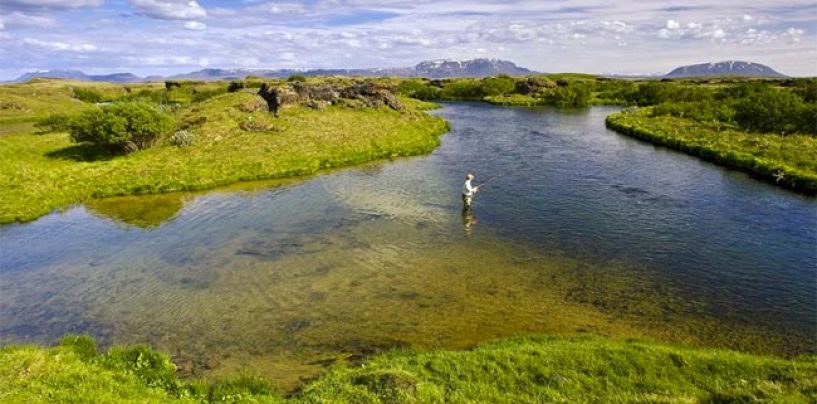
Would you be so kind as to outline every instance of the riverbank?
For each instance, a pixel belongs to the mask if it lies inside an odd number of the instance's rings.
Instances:
[[[91,337],[65,337],[57,347],[10,346],[0,349],[0,396],[7,402],[85,401],[124,402],[299,402],[563,402],[731,402],[766,401],[800,403],[814,402],[817,396],[817,357],[802,357],[791,360],[726,351],[665,345],[651,342],[593,337],[555,337],[542,336],[516,338],[488,343],[466,351],[397,351],[367,359],[360,366],[331,368],[323,375],[305,384],[288,400],[269,383],[260,378],[244,375],[216,382],[179,380],[168,356],[144,346],[116,347],[99,354]]]
[[[241,181],[279,178],[311,174],[325,168],[352,165],[379,159],[428,153],[440,143],[438,137],[450,128],[444,120],[422,112],[433,105],[416,100],[402,99],[405,109],[399,112],[387,109],[356,109],[334,106],[321,110],[298,107],[288,108],[276,119],[256,107],[261,98],[248,92],[236,92],[214,97],[177,113],[177,121],[193,135],[194,141],[190,147],[177,147],[167,144],[127,155],[115,156],[107,155],[88,145],[71,143],[68,133],[39,134],[29,133],[3,135],[0,139],[0,223],[24,222],[83,201],[113,196],[147,194],[208,189]]]
[[[814,158],[817,153],[817,137],[806,135],[792,135],[784,136],[772,134],[751,133],[729,128],[725,129],[687,119],[669,116],[651,117],[647,108],[633,111],[624,111],[609,115],[605,120],[607,127],[619,133],[647,141],[654,144],[678,150],[714,163],[746,172],[755,177],[785,188],[808,194],[817,194],[817,162]]]

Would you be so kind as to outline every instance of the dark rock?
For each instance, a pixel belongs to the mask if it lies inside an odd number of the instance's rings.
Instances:
[[[377,108],[386,106],[394,110],[402,110],[403,106],[391,90],[387,88],[378,86],[371,82],[365,82],[345,86],[334,84],[312,84],[300,82],[292,82],[282,85],[272,85],[264,83],[258,93],[266,102],[269,110],[277,114],[280,108],[284,106],[298,104],[315,109],[322,109],[330,105],[341,105],[353,108]]]

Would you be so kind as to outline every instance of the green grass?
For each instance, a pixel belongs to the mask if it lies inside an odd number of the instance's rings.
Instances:
[[[509,106],[529,106],[546,105],[543,99],[528,95],[516,94],[509,94],[511,95],[497,96],[488,96],[484,97],[483,101],[496,105]]]
[[[606,123],[608,127],[620,133],[648,141],[655,144],[676,149],[712,162],[744,171],[756,177],[786,188],[805,193],[813,194],[817,192],[817,137],[809,135],[796,135],[782,136],[773,134],[750,133],[729,128],[725,129],[687,119],[668,116],[650,117],[648,108],[630,112],[624,111],[607,116]]]
[[[467,351],[397,351],[377,356],[356,367],[336,367],[302,387],[293,397],[285,401],[270,385],[259,378],[245,375],[221,382],[179,381],[167,356],[142,346],[111,348],[106,354],[98,354],[90,337],[66,337],[58,347],[11,346],[0,349],[0,400],[5,402],[255,402],[360,403],[405,402],[409,403],[478,402],[505,403],[561,402],[568,403],[599,402],[642,403],[756,402],[813,403],[817,398],[817,356],[786,359],[745,354],[732,351],[671,346],[650,342],[594,337],[542,337],[515,338],[488,343]]]
[[[244,398],[249,402],[281,402],[280,398],[270,384],[254,377],[244,375],[216,383],[202,381],[184,382],[177,379],[175,366],[166,355],[144,346],[114,347],[103,354],[97,353],[93,338],[85,336],[66,336],[57,347],[9,346],[0,349],[0,403],[43,403],[47,402],[100,403],[237,402]]]
[[[88,145],[72,144],[67,133],[41,135],[11,133],[0,137],[0,223],[31,220],[49,212],[94,198],[206,189],[241,181],[276,178],[310,174],[325,168],[351,165],[377,159],[428,153],[439,144],[439,136],[449,129],[444,120],[419,111],[432,106],[415,100],[405,100],[406,110],[399,112],[387,109],[351,109],[333,106],[321,111],[299,108],[285,109],[277,119],[266,112],[246,112],[258,107],[259,97],[246,91],[219,95],[176,112],[178,124],[193,134],[195,141],[191,147],[178,148],[165,144],[125,156],[110,156]]]

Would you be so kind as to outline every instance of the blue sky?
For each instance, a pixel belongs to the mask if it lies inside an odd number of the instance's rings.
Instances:
[[[142,76],[174,74],[209,67],[232,68],[347,68],[411,66],[426,59],[491,57],[511,60],[524,67],[547,72],[622,73],[626,74],[663,73],[679,65],[724,60],[747,60],[767,64],[784,73],[799,76],[817,76],[817,1],[645,1],[611,2],[604,0],[556,1],[351,0],[264,1],[255,0],[0,0],[0,80],[13,78],[27,71],[54,69],[76,69],[95,74],[129,71]]]

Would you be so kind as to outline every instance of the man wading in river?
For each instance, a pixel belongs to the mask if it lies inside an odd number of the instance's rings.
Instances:
[[[466,180],[464,184],[462,195],[465,210],[466,209],[470,209],[473,199],[474,195],[478,192],[480,186],[472,186],[471,182],[474,178],[474,175],[469,173],[470,174],[466,174]]]

